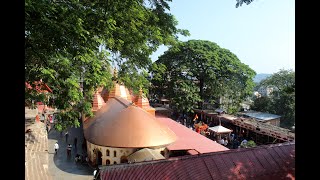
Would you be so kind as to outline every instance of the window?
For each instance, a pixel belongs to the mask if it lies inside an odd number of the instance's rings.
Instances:
[[[114,151],[114,157],[118,156],[117,155],[116,151]]]
[[[107,159],[106,161],[106,165],[109,165],[110,164],[110,160]]]
[[[128,162],[127,157],[123,155],[122,157],[121,155],[120,162],[121,163],[127,163]]]
[[[107,148],[106,152],[106,156],[110,156],[110,152]]]
[[[116,160],[115,162],[114,160],[114,164],[117,164]]]

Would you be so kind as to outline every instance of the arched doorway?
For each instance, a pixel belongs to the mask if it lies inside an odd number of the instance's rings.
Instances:
[[[127,163],[128,161],[127,157],[123,155],[122,157],[121,155],[120,162],[121,163]]]
[[[110,160],[108,158],[106,161],[106,165],[110,165]]]
[[[96,164],[98,165],[102,165],[102,153],[97,149],[95,149],[96,157]]]

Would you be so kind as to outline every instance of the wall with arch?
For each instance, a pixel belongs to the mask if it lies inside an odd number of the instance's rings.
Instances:
[[[113,164],[120,164],[121,162],[121,157],[123,161],[124,160],[131,154],[138,150],[138,148],[122,148],[106,147],[93,144],[87,141],[87,148],[88,156],[90,160],[94,165],[96,162],[96,155],[98,154],[94,153],[95,148],[96,149],[99,150],[102,154],[102,165],[108,165],[108,163]],[[167,156],[166,153],[169,153],[163,150],[166,148],[164,147],[162,148],[160,148],[154,149],[160,152],[159,153],[162,151],[166,152],[165,153],[165,157]]]
[[[91,162],[95,163],[96,161],[96,153],[94,153],[94,150],[97,149],[102,153],[102,165],[107,165],[108,161],[111,164],[117,164],[121,163],[121,157],[123,157],[123,159],[131,154],[137,150],[136,148],[120,148],[106,147],[93,144],[87,141],[87,148],[88,156]]]

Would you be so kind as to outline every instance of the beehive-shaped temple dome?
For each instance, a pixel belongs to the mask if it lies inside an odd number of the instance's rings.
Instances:
[[[117,98],[111,98],[95,112],[94,117],[90,118],[87,118],[84,122],[83,126],[85,131],[93,122],[100,119],[100,116],[104,116],[104,118],[110,118],[114,116],[114,115],[118,113],[122,110],[126,108],[130,105],[132,104],[132,103],[120,97],[115,97]]]
[[[154,117],[144,110],[134,105],[130,105],[123,109],[119,112],[115,113],[114,109],[119,109],[119,103],[117,107],[113,107],[118,103],[114,103],[111,107],[108,103],[98,111],[99,113],[93,119],[92,123],[85,131],[85,137],[90,143],[102,146],[110,147],[131,148],[158,147],[164,147],[174,142],[177,138],[174,132],[165,125],[163,124]],[[109,100],[116,99],[117,98],[113,98]],[[121,107],[125,107],[125,105]]]
[[[99,92],[100,91],[96,91],[93,98],[92,109],[93,112],[95,112],[101,108],[105,103],[105,102],[101,96]]]
[[[132,98],[130,93],[128,89],[123,85],[118,83],[115,81],[113,81],[113,87],[108,92],[106,89],[102,90],[101,94],[103,99],[104,99],[105,103],[106,101],[107,103],[108,99],[115,97],[121,97],[131,102],[132,102]]]
[[[138,95],[134,97],[134,104],[143,109],[152,115],[155,116],[155,109],[150,106],[148,98],[143,95],[142,89],[140,89]]]

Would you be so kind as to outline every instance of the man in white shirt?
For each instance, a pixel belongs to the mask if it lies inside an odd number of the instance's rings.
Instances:
[[[54,144],[55,153],[56,155],[59,148],[59,146],[57,142]]]
[[[222,137],[219,142],[221,145],[224,145],[224,139]]]

